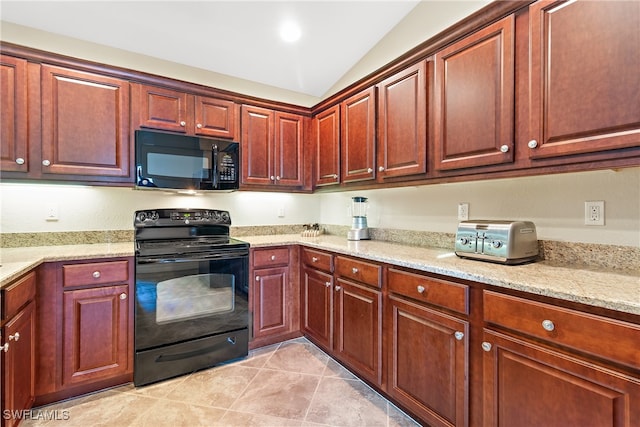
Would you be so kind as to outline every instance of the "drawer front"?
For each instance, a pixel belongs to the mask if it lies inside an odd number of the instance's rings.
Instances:
[[[253,255],[253,268],[261,268],[275,266],[281,266],[289,264],[289,248],[269,248],[254,250]]]
[[[441,280],[423,275],[389,268],[387,274],[388,287],[389,291],[401,295],[423,302],[439,306],[467,315],[469,314],[469,286]]]
[[[538,302],[485,290],[483,295],[484,305],[484,321],[496,325],[596,356],[624,364],[638,369],[640,365],[640,325],[633,324]]]
[[[62,266],[63,276],[63,286],[67,287],[89,285],[98,285],[110,283],[120,283],[129,281],[129,263],[126,259],[119,261],[111,261],[81,264],[68,264]]]
[[[17,280],[3,289],[2,304],[2,319],[6,320],[14,316],[22,307],[35,298],[36,290],[36,276],[35,272],[30,272],[25,276]]]
[[[382,266],[359,260],[337,256],[336,259],[336,272],[339,276],[344,277],[376,287],[381,288]]]
[[[328,272],[333,272],[333,255],[328,253],[316,251],[311,249],[303,248],[302,251],[302,260],[304,264],[314,268],[320,270]]]

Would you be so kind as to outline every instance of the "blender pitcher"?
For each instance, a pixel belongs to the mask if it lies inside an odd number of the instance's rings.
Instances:
[[[366,240],[370,239],[367,224],[367,213],[368,203],[366,197],[352,197],[351,211],[352,215],[352,227],[348,234],[348,240]]]

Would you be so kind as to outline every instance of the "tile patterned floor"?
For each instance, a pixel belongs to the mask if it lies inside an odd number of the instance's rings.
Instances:
[[[127,385],[60,403],[34,409],[32,419],[25,419],[20,425],[24,427],[57,426],[63,427],[88,426],[146,427],[249,426],[298,426],[302,427],[323,426],[418,426],[414,421],[307,340],[300,338],[253,351],[243,360],[140,388]]]

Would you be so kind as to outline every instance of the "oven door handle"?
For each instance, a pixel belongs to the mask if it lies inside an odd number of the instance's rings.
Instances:
[[[237,258],[248,256],[248,252],[242,252],[244,253],[232,254],[227,253],[223,254],[213,254],[201,256],[193,257],[180,257],[178,256],[169,258],[165,257],[154,258],[150,257],[138,257],[137,262],[142,264],[161,263],[175,263],[204,261]]]

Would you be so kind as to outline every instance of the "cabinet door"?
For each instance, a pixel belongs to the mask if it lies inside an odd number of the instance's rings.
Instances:
[[[236,120],[237,112],[235,103],[231,101],[199,96],[195,96],[195,134],[216,137],[236,139]]]
[[[187,109],[187,94],[182,92],[159,87],[143,85],[136,85],[137,98],[139,113],[139,127],[163,130],[185,133],[188,132]]]
[[[329,351],[333,348],[332,335],[333,337],[333,323],[332,319],[333,305],[333,276],[313,269],[305,268],[303,270],[304,279],[302,283],[302,296],[303,326],[304,332],[308,334],[317,343]]]
[[[426,129],[427,115],[426,71],[427,63],[423,61],[406,69],[378,84],[379,92],[378,119],[378,177],[383,179],[389,177],[422,174],[426,172],[427,133]]]
[[[303,169],[303,139],[304,121],[302,116],[280,112],[275,112],[275,153],[274,157],[275,163],[274,168],[276,175],[276,184],[290,186],[302,186],[304,182]]]
[[[2,410],[21,411],[31,408],[35,397],[35,304],[32,300],[26,307],[7,322],[4,328],[4,345],[8,344],[7,351],[3,354],[2,373]],[[15,426],[20,419],[11,417],[5,418],[3,413],[4,427]]]
[[[375,152],[376,146],[375,135],[376,131],[375,114],[375,86],[353,96],[342,102],[341,107],[341,146],[342,182],[369,180],[375,178],[375,163],[376,157]]]
[[[285,267],[280,268],[264,269],[254,271],[254,290],[253,299],[254,303],[253,312],[254,317],[253,324],[253,334],[255,338],[270,335],[289,332],[291,327],[291,320],[289,310],[290,301],[293,297],[289,292],[289,269]]]
[[[438,52],[435,56],[434,127],[436,169],[447,170],[512,162],[514,142],[514,16],[509,16]]]
[[[127,369],[128,352],[133,350],[128,347],[129,314],[128,303],[129,305],[128,285],[120,285],[69,291],[65,291],[63,295],[63,365],[62,382],[64,386],[105,378],[126,373]]]
[[[272,110],[246,105],[242,105],[242,139],[241,143],[242,153],[242,184],[253,184],[268,185],[275,182],[275,173],[273,169],[274,141],[274,134],[273,130],[274,122],[274,113]]]
[[[74,175],[124,177],[129,176],[130,155],[129,114],[129,82],[109,77],[47,65],[43,65],[41,70],[42,104],[42,144],[43,174],[69,174]]]
[[[321,186],[339,183],[340,173],[340,104],[335,106],[318,114],[313,120],[315,143],[315,186]]]
[[[388,355],[389,359],[387,391],[400,402],[431,426],[468,426],[468,322],[460,320],[442,313],[394,296],[388,296]]]
[[[485,329],[483,346],[485,350],[483,359],[484,373],[484,426],[508,426],[521,425],[546,427],[583,426],[616,427],[640,425],[640,379],[619,373],[578,359]]]
[[[636,1],[598,2],[586,1],[564,2],[538,1],[530,7],[530,111],[530,155],[533,159],[640,146],[640,3]]]
[[[334,340],[334,347],[338,357],[353,368],[363,377],[375,384],[382,385],[382,292],[371,288],[337,278],[334,293],[334,323],[335,327]]]
[[[0,100],[0,170],[7,171],[28,172],[28,154],[27,101],[27,61],[25,60],[4,55],[0,55],[0,91],[1,95]]]

